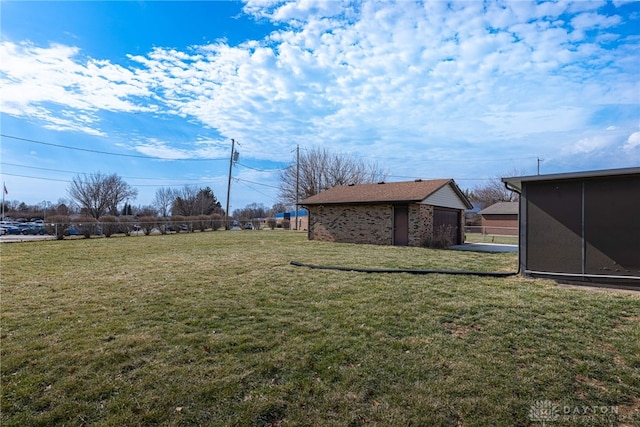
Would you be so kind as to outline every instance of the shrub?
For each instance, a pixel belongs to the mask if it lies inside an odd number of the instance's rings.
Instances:
[[[267,224],[270,229],[273,230],[275,229],[277,225],[277,221],[275,218],[271,217],[267,219]]]
[[[162,235],[167,234],[168,230],[169,232],[170,225],[170,221],[168,218],[164,217],[162,218],[157,218],[157,226]]]
[[[181,232],[181,227],[185,224],[186,217],[179,215],[175,215],[171,217],[171,226],[173,230],[177,233]]]
[[[194,225],[196,221],[197,223],[197,217],[195,216],[187,216],[186,218],[185,216],[185,221],[182,225],[181,229],[184,231],[189,232],[193,232],[194,230]]]
[[[84,236],[84,238],[90,238],[91,235],[98,234],[98,224],[96,219],[92,217],[84,216],[82,217],[76,218],[71,221],[74,226],[74,228]]]
[[[69,216],[63,215],[56,215],[47,217],[47,222],[45,225],[45,229],[47,233],[56,236],[56,240],[62,240],[64,237],[64,232],[69,226],[71,221]]]
[[[108,238],[113,234],[118,233],[120,229],[119,221],[117,217],[110,215],[100,217],[100,225],[102,229],[103,234]]]
[[[138,225],[140,226],[143,231],[145,235],[149,235],[153,229],[154,228],[156,227],[158,218],[157,217],[149,216],[143,216],[138,219]]]
[[[130,236],[135,224],[135,219],[129,216],[122,216],[119,220],[120,227],[119,228],[119,232],[126,235],[126,236]]]
[[[197,216],[194,222],[195,228],[196,228],[202,232],[203,232],[207,229],[210,228],[211,221],[210,216],[206,215],[201,215]]]
[[[445,249],[453,245],[453,228],[449,225],[443,225],[438,227],[434,230],[432,238],[426,240],[424,246],[431,248],[438,249]]]
[[[215,231],[223,227],[224,225],[223,220],[221,215],[217,214],[212,214],[211,216],[210,214],[211,222],[211,227],[213,231]]]

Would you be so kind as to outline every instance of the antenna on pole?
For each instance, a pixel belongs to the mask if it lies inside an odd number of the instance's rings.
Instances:
[[[539,159],[541,158],[537,157],[537,175],[540,175],[540,163],[545,160],[543,159]]]
[[[230,230],[229,223],[229,217],[230,219],[229,210],[230,193],[232,174],[232,168],[235,161],[236,163],[239,157],[239,153],[235,149],[235,141],[233,138],[231,139],[232,143],[230,160],[228,180],[227,195],[225,215],[226,215],[225,229]]]

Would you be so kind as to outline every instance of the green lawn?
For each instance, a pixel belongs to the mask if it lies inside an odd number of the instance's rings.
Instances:
[[[516,268],[518,254],[487,254],[424,249],[308,242],[304,233],[276,231],[221,232],[1,244],[1,425],[6,426],[84,425],[343,426],[375,425],[382,426],[541,426],[546,419],[548,425],[640,425],[640,294],[557,287],[553,282],[516,277],[500,279],[474,276],[375,274],[309,269],[288,264],[292,260],[314,264],[360,267],[510,271]],[[553,420],[537,409],[549,404],[556,405]],[[577,415],[575,408],[593,408]]]
[[[518,245],[518,236],[496,235],[476,233],[465,233],[465,241],[471,243],[486,243],[507,244]]]

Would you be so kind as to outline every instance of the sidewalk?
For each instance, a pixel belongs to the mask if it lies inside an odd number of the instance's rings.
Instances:
[[[497,253],[504,252],[518,252],[518,245],[501,244],[491,243],[463,243],[465,244],[452,246],[448,249],[466,251],[489,252],[493,252]]]

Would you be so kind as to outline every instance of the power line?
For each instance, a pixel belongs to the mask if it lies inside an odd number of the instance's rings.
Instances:
[[[83,174],[88,174],[85,172],[81,172],[55,169],[31,166],[16,164],[12,163],[0,162],[0,165],[12,166],[17,167],[29,169],[41,170],[48,171],[65,173],[69,173],[78,175]],[[158,178],[138,177],[122,176],[122,178],[131,179],[157,180],[172,181],[175,179],[167,178]]]
[[[12,176],[26,178],[43,180],[50,181],[64,182],[68,183],[72,182],[70,180],[66,180],[49,178],[37,177],[25,175],[7,173],[2,171],[2,175]]]
[[[176,161],[215,161],[226,160],[221,158],[165,158],[141,155],[117,153],[70,146],[69,146],[41,141],[4,134],[0,134],[1,137],[11,139],[37,144],[72,150],[94,153],[99,154],[123,157],[148,159],[151,160]]]
[[[278,172],[287,168],[287,167],[272,169],[269,170],[257,168],[255,167],[249,166],[245,164],[238,162],[237,163],[237,164],[246,168],[251,169],[256,171],[269,173]]]
[[[212,181],[210,180],[201,180],[197,181],[191,182],[190,183],[168,184],[137,184],[131,186],[135,187],[179,187],[187,185],[204,184]],[[27,175],[17,174],[2,172],[0,175],[14,176],[17,177],[32,179],[61,182],[70,183],[73,181],[69,180],[59,179],[40,177]],[[138,178],[141,179],[147,179],[145,178]]]
[[[0,165],[13,166],[22,168],[40,170],[73,174],[78,175],[86,175],[86,172],[81,172],[39,167],[22,165],[18,164],[4,162],[0,162]],[[139,180],[164,181],[176,181],[176,178],[162,178],[144,177],[122,176],[120,178]],[[216,179],[204,179],[194,180],[194,182],[201,183],[220,181],[225,178],[218,178]],[[49,179],[47,178],[43,178],[21,175],[12,174],[4,172],[0,172],[1,174],[39,179]],[[167,184],[167,186],[184,185],[191,185],[189,184]],[[156,184],[147,184],[146,186],[157,186]],[[145,186],[144,184],[136,184],[136,186]],[[64,182],[70,182],[69,180]]]
[[[388,175],[387,177],[390,178],[395,178],[408,179],[412,180],[419,179],[427,180],[432,179],[441,179],[441,177],[435,178],[420,177],[412,176],[389,175]],[[486,177],[488,178],[455,178],[455,181],[485,181],[493,179],[490,177]]]
[[[272,195],[267,194],[255,188],[250,185],[246,184],[246,180],[245,182],[244,180],[243,185],[246,187],[250,189],[255,192],[260,194],[271,199],[271,200],[275,200]],[[259,183],[258,185],[260,185]]]
[[[250,183],[253,184],[266,187],[277,189],[279,189],[279,187],[277,186],[270,185],[253,181],[251,181],[235,177],[234,179],[240,182]]]
[[[415,161],[418,163],[431,162],[435,163],[452,162],[458,163],[481,162],[500,162],[520,160],[529,160],[536,159],[539,157],[533,156],[526,156],[522,157],[515,157],[493,158],[475,158],[471,157],[459,158],[427,158]],[[384,159],[388,160],[390,159],[400,161],[405,161],[401,158],[393,157],[387,157]],[[364,158],[360,156],[358,157]]]

